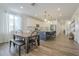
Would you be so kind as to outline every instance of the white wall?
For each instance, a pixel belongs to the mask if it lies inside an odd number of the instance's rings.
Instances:
[[[61,31],[61,27],[60,23],[57,23],[56,28],[56,35],[58,36],[59,35]]]
[[[45,28],[46,27],[47,28],[51,25],[47,23],[36,19],[34,19],[30,17],[23,17],[23,23],[22,21],[23,25],[22,23],[23,29],[23,31],[26,32],[29,28],[30,26],[30,30],[35,30],[33,29],[37,23],[38,24],[39,24],[41,29],[42,28],[44,27]],[[33,27],[33,28],[32,29],[32,27]]]
[[[74,39],[78,44],[79,42],[79,7],[75,12],[72,18],[72,20],[75,20],[75,31],[74,36],[75,34],[75,39]]]
[[[71,31],[70,26],[71,21],[67,20],[69,21],[66,21],[65,26],[65,35],[67,35],[68,36],[70,32]]]
[[[8,15],[3,11],[0,10],[0,43],[2,43],[8,41],[9,36],[8,33],[8,20],[6,16]]]

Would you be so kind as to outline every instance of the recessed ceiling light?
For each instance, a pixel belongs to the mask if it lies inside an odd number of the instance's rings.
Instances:
[[[23,7],[24,6],[19,7],[22,9]]]
[[[60,8],[57,8],[58,11],[60,11]]]

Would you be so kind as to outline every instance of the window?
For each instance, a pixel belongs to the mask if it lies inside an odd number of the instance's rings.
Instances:
[[[21,30],[21,17],[16,15],[9,14],[9,32]]]
[[[14,16],[10,14],[9,15],[9,32],[13,31],[14,23]]]
[[[21,17],[17,16],[15,16],[15,31],[21,30]]]

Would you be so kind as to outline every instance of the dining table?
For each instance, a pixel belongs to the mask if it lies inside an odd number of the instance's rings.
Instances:
[[[15,33],[12,35],[16,36],[13,38],[15,41],[16,37],[22,37],[20,38],[24,39],[25,43],[25,44],[27,48],[26,51],[27,49],[27,53],[29,53],[29,40],[31,36],[30,34],[32,33],[16,33],[18,34]],[[37,45],[40,46],[40,41],[39,36],[38,34]]]

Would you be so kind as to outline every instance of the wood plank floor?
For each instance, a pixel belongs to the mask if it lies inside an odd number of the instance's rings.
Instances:
[[[36,48],[31,51],[29,51],[31,52],[27,54],[26,52],[25,54],[25,50],[20,51],[22,52],[22,56],[79,56],[79,44],[78,44],[72,40],[69,40],[66,36],[65,37],[63,33],[60,33],[60,35],[56,37],[57,38],[53,40],[53,39],[45,41],[41,41],[41,45],[37,48]],[[0,56],[18,56],[18,50],[17,50],[12,47],[11,51],[9,51],[9,44],[7,43],[3,43],[5,44],[0,44]]]

